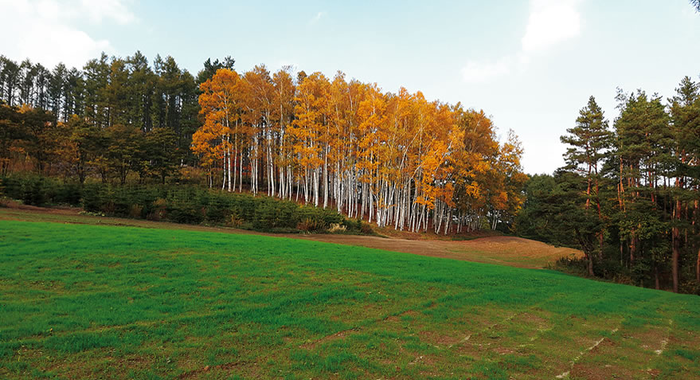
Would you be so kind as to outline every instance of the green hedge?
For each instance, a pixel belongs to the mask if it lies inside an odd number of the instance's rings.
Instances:
[[[350,232],[367,232],[367,228],[361,222],[347,219],[333,210],[299,205],[293,202],[262,196],[254,196],[247,194],[229,193],[187,185],[156,186],[152,185],[132,185],[120,186],[97,183],[83,184],[66,183],[56,179],[37,176],[10,176],[0,178],[0,191],[4,196],[14,199],[21,200],[24,204],[40,206],[51,205],[68,205],[81,208],[88,212],[114,216],[168,221],[177,223],[196,224],[224,225],[261,231],[285,232],[304,231],[323,232],[334,224],[342,225]]]

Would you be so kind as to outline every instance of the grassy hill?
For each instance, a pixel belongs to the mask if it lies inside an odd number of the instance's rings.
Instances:
[[[573,249],[553,246],[537,241],[502,235],[481,236],[459,235],[450,237],[428,234],[393,233],[394,236],[373,236],[342,233],[313,233],[309,234],[291,233],[286,234],[255,232],[227,227],[170,223],[128,218],[110,217],[82,214],[77,209],[45,208],[21,205],[9,208],[0,207],[0,220],[122,226],[130,226],[148,228],[263,235],[318,241],[410,253],[421,255],[534,269],[550,268],[559,258],[583,257],[583,252]]]
[[[31,222],[0,221],[0,378],[294,378],[554,378],[699,378],[700,370],[700,297],[591,281],[554,272],[490,265],[309,241],[251,235],[238,235],[207,232]]]

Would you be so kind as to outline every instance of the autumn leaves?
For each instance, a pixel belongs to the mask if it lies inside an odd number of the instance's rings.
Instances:
[[[319,72],[306,76],[302,71],[295,79],[289,70],[281,70],[272,75],[261,65],[241,75],[230,69],[220,69],[212,78],[201,85],[200,105],[205,124],[193,135],[192,148],[210,174],[210,187],[216,182],[229,191],[266,191],[268,195],[297,200],[323,207],[334,207],[352,217],[364,218],[379,225],[417,231],[432,228],[437,232],[478,228],[488,220],[492,227],[509,219],[522,203],[521,188],[527,177],[522,174],[519,161],[522,151],[513,133],[502,146],[496,140],[493,125],[483,112],[464,110],[461,106],[427,101],[420,92],[412,94],[402,88],[398,94],[385,93],[375,84],[365,84],[355,80],[347,81],[340,72],[331,81]]]

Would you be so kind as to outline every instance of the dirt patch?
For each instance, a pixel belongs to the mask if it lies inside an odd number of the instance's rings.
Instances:
[[[590,355],[594,355],[595,354],[599,355],[603,353],[608,350],[612,349],[616,346],[615,342],[614,342],[609,339],[605,338],[598,344],[593,347],[589,349]]]
[[[458,351],[461,355],[465,355],[469,357],[474,360],[480,360],[484,355],[488,353],[491,344],[473,343],[465,342],[467,343],[462,344],[458,346]]]
[[[52,207],[50,208],[34,206],[29,205],[25,205],[13,200],[0,200],[0,207],[6,207],[4,208],[19,210],[42,214],[65,215],[79,215],[82,209],[74,207]]]
[[[50,359],[44,368],[38,368],[42,371],[58,373],[64,378],[75,379],[84,379],[94,377],[95,374],[108,369],[113,372],[122,374],[126,374],[130,372],[140,372],[152,367],[155,359],[150,355],[139,355],[115,356],[111,349],[95,349],[90,356],[91,366],[75,365],[75,362],[81,362],[84,358],[79,354],[77,359],[73,361]],[[44,353],[41,357],[45,357],[49,353]]]
[[[575,364],[573,368],[568,375],[569,377],[586,379],[593,380],[606,380],[611,378],[611,373],[610,368],[605,368],[604,366],[600,366],[585,364]]]
[[[539,329],[545,329],[550,327],[549,321],[537,315],[530,313],[524,313],[519,315],[515,319],[516,321],[527,324],[536,326]]]
[[[413,310],[409,310],[396,315],[389,316],[387,317],[382,319],[381,322],[390,322],[392,323],[401,322],[402,318],[402,317],[406,316],[415,317],[419,315],[419,313]]]
[[[632,333],[631,336],[623,337],[626,339],[631,339],[635,344],[637,346],[648,353],[652,352],[656,355],[661,355],[664,351],[668,343],[668,333],[667,329],[658,328],[654,329],[648,329],[645,331]]]
[[[315,341],[301,345],[300,348],[311,350],[315,349],[318,346],[324,343],[331,342],[337,340],[342,339],[347,336],[358,332],[358,329],[349,329],[332,334]]]
[[[516,352],[516,351],[512,349],[504,347],[497,347],[492,350],[500,355],[504,355],[517,353]]]
[[[430,366],[436,363],[437,361],[435,358],[429,355],[420,355],[416,357],[412,361],[407,364],[410,365],[416,365],[418,364]]]
[[[566,248],[558,248],[539,242],[515,237],[499,236],[485,237],[467,241],[417,240],[411,240],[396,238],[386,238],[366,236],[320,234],[318,235],[284,235],[287,237],[380,249],[392,251],[410,253],[419,255],[467,261],[500,264],[526,268],[541,269],[554,262],[559,258],[580,255],[579,251]]]
[[[651,378],[655,378],[659,376],[661,373],[661,371],[657,369],[648,369],[647,372]]]
[[[236,361],[234,362],[225,363],[213,366],[206,366],[202,368],[191,371],[185,372],[178,376],[179,379],[188,379],[198,377],[198,376],[211,371],[224,371],[229,372],[237,368],[246,366],[251,363],[243,361]]]
[[[132,370],[142,370],[153,364],[153,358],[141,356],[131,356],[121,360],[117,360],[117,363],[121,364],[126,368]]]
[[[619,379],[625,379],[646,378],[652,374],[648,371],[626,369],[616,365],[608,364],[603,365],[587,363],[576,363],[573,367],[569,375],[572,378],[576,378],[596,380]]]
[[[443,347],[450,347],[461,342],[463,338],[456,334],[458,333],[450,334],[443,334],[431,331],[423,331],[419,333],[419,337],[421,341],[430,344],[434,346]]]

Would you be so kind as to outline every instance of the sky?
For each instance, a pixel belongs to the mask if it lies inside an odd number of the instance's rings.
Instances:
[[[438,100],[482,111],[491,116],[502,140],[512,128],[524,144],[523,169],[529,174],[550,173],[562,165],[565,148],[558,139],[571,127],[590,96],[595,96],[611,125],[618,114],[615,99],[617,87],[629,92],[641,89],[670,99],[683,76],[700,79],[700,16],[687,0],[615,0],[383,1],[203,1],[89,0],[0,0],[0,20],[4,36],[0,41],[0,53],[18,62],[26,58],[52,68],[58,61],[77,68],[103,51],[109,55],[125,57],[139,50],[152,61],[156,54],[173,56],[180,66],[196,75],[205,60],[233,56],[237,72],[248,71],[261,62],[274,72],[286,64],[308,73],[319,71],[332,78],[338,70],[365,83],[376,83],[385,91],[397,92],[400,87],[422,92],[428,100]]]

